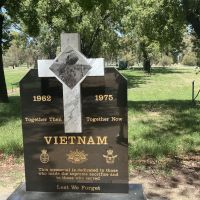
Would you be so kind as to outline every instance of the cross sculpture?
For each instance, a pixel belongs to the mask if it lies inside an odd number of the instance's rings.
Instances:
[[[80,35],[77,33],[61,33],[61,53],[53,60],[38,60],[38,77],[55,77],[61,82],[63,86],[64,120],[65,133],[82,133],[82,126],[81,103],[81,96],[80,85],[83,80],[88,76],[104,76],[104,58],[88,59],[80,52]]]

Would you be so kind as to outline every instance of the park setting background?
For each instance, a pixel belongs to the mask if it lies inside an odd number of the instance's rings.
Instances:
[[[0,85],[3,86],[4,74],[7,88],[0,88],[1,94],[6,95],[1,91],[6,90],[9,98],[9,103],[0,103],[0,191],[6,192],[11,191],[24,179],[23,166],[23,149],[19,87],[19,82],[30,69],[37,68],[37,59],[54,59],[60,50],[59,41],[61,32],[79,32],[81,36],[82,52],[88,57],[104,57],[106,62],[106,67],[116,67],[128,80],[129,142],[129,164],[130,180],[141,182],[145,188],[145,193],[149,199],[159,197],[171,199],[199,199],[200,189],[199,177],[200,161],[200,112],[199,95],[193,103],[192,99],[192,82],[195,81],[194,94],[198,94],[200,87],[200,76],[199,72],[200,60],[200,34],[197,24],[200,28],[200,2],[196,0],[171,1],[167,0],[158,1],[154,0],[112,1],[59,1],[42,0],[38,1],[27,0],[21,1],[8,1],[1,3],[1,15],[4,19],[1,38],[2,44],[2,59],[0,63],[0,68],[5,70],[0,72]],[[188,13],[198,16],[198,22],[193,19]]]

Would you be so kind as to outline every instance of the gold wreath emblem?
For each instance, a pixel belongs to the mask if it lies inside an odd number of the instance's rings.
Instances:
[[[41,151],[40,160],[43,164],[45,164],[49,162],[49,156],[46,149],[42,149]]]
[[[74,151],[70,151],[67,155],[67,160],[72,163],[75,164],[80,164],[85,162],[88,160],[87,156],[88,158],[88,154],[87,154],[83,151],[84,150],[80,151],[77,149]]]

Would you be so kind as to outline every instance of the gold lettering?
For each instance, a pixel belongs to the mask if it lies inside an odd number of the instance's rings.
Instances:
[[[48,136],[44,136],[44,138],[47,144],[50,144],[52,137]]]
[[[102,138],[99,136],[97,136],[97,140],[99,141],[96,143],[100,145],[101,144],[108,144],[107,141],[107,136],[105,136]]]
[[[54,144],[58,144],[58,136],[54,136],[54,141],[55,139]]]
[[[65,136],[60,136],[60,144],[67,144],[67,137]]]
[[[98,145],[107,145],[108,143],[108,137],[106,136],[94,136],[96,137],[91,136],[87,137],[88,136],[52,136],[44,136],[44,141],[45,139],[46,144],[50,145],[51,144],[56,144],[54,145],[63,144],[79,144]]]
[[[78,141],[77,144],[86,144],[86,136],[81,137],[79,136],[77,137]]]
[[[90,136],[88,140],[87,144],[95,144],[95,143],[92,136]]]
[[[69,135],[68,140],[70,140],[70,144],[74,144],[74,140],[77,138],[74,136],[70,136]]]

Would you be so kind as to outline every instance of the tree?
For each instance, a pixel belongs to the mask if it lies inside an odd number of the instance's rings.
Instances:
[[[124,12],[120,12],[126,0],[119,3],[117,0],[111,0],[103,2],[99,0],[86,0],[88,1],[73,0],[69,1],[63,0],[55,1],[57,0],[3,0],[0,5],[1,11],[4,7],[4,13],[7,13],[15,23],[19,23],[25,32],[34,38],[35,44],[39,44],[39,45],[48,58],[54,58],[58,41],[59,36],[62,31],[69,32],[81,32],[82,50],[86,56],[95,56],[99,55],[102,49],[102,45],[104,42],[104,47],[111,47],[115,45],[105,45],[106,41],[110,41],[108,37],[107,39],[105,34],[111,35],[114,42],[113,37],[117,38],[117,33],[113,30],[117,29],[119,16]],[[8,99],[6,89],[5,79],[4,77],[2,55],[1,57],[0,75],[1,77],[1,91],[4,92],[0,95],[2,99]],[[3,15],[2,13],[1,22],[1,26],[3,23]],[[46,28],[44,32],[41,27]],[[38,38],[39,31],[41,33]],[[103,41],[106,37],[107,40]],[[1,43],[2,41],[2,35],[1,37]]]
[[[113,41],[113,47],[117,41],[116,39],[114,43],[113,37],[117,38],[116,30],[120,29],[120,17],[124,15],[123,10],[128,1],[124,0],[120,2],[116,0],[101,2],[103,1],[83,1],[75,0],[67,1],[63,0],[59,1],[46,0],[42,0],[37,4],[38,18],[40,25],[42,28],[40,33],[39,37],[35,38],[43,47],[47,46],[52,48],[42,48],[45,50],[48,49],[52,49],[54,52],[45,52],[49,55],[48,57],[54,58],[56,49],[55,47],[59,45],[59,37],[61,32],[79,32],[81,36],[81,43],[82,51],[86,56],[91,57],[91,56],[96,57],[102,53],[102,43],[105,46],[106,41],[110,43]],[[112,47],[108,43],[107,46]],[[44,32],[42,29],[46,29]],[[41,37],[43,39],[41,42]],[[45,43],[42,41],[46,41]]]
[[[5,10],[2,10],[6,8],[7,9],[11,12],[13,16],[18,12],[19,6],[21,2],[20,0],[16,1],[18,0],[10,1],[12,0],[1,0],[0,5],[0,103],[3,102],[7,103],[8,101],[7,87],[6,86],[5,77],[3,67],[3,48],[4,46],[4,51],[9,45],[9,43],[10,39],[7,26],[6,27],[7,22],[8,21],[4,20],[6,15]]]
[[[2,3],[4,2],[0,2],[0,103],[3,102],[8,102],[8,97],[6,85],[4,72],[3,67],[3,35],[6,36],[8,35],[6,34],[5,34],[4,30],[5,26],[3,26],[4,16],[4,14],[2,12]],[[4,46],[8,46],[7,45],[8,40],[5,40],[6,45]]]
[[[161,0],[160,1],[154,0],[131,0],[131,6],[129,10],[129,14],[125,17],[124,22],[126,22],[126,33],[133,41],[135,47],[138,47],[138,52],[142,54],[143,60],[143,67],[146,72],[150,72],[151,62],[152,57],[160,52],[166,52],[166,54],[175,49],[179,49],[181,46],[182,39],[185,28],[183,21],[184,21],[182,12],[180,12],[181,8],[181,5],[179,1]]]
[[[188,24],[192,25],[192,27],[196,33],[199,39],[200,39],[200,1],[198,0],[182,0],[183,10],[184,8],[185,19],[187,20]]]
[[[67,1],[69,0],[58,0],[60,1],[52,0],[1,0],[0,5],[1,14],[0,15],[0,35],[1,47],[0,51],[1,55],[0,62],[0,86],[1,90],[0,97],[0,101],[7,102],[8,100],[8,96],[6,90],[5,78],[4,76],[2,54],[2,35],[3,29],[2,29],[4,17],[5,12],[10,16],[14,23],[18,23],[23,26],[26,33],[33,37],[37,37],[39,33],[41,25],[47,24],[48,28],[48,31],[53,31],[54,36],[59,34],[63,31],[69,32],[78,31],[82,29],[79,27],[75,25],[81,23],[84,16],[90,13],[93,9],[97,7],[101,10],[98,14],[100,13],[103,15],[98,15],[101,19],[98,24],[93,31],[88,37],[87,43],[90,42],[89,46],[85,41],[83,36],[83,45],[84,49],[88,55],[92,55],[92,48],[95,42],[104,28],[105,27],[101,27],[103,21],[106,21],[111,14],[112,13],[106,14],[107,10],[108,7],[112,1],[109,1],[103,2],[99,0],[89,0],[85,1],[75,0]],[[55,56],[55,50],[49,48],[52,52],[48,52],[49,58]],[[55,48],[56,42],[50,46]],[[93,11],[93,15],[91,18],[95,17],[95,13]],[[118,1],[112,0],[116,3]],[[89,28],[87,31],[91,31]]]
[[[195,33],[192,33],[194,40],[193,38],[194,51],[196,52],[197,58],[197,66],[200,67],[200,1],[198,0],[182,0],[182,3],[187,22],[190,26],[191,25]]]
[[[5,61],[4,65],[7,66],[5,65],[10,66],[14,67],[13,68],[13,69],[23,63],[22,57],[24,54],[24,53],[21,48],[17,47],[16,44],[13,44],[6,53],[6,54],[4,58],[4,63]],[[5,64],[6,62],[6,65]]]
[[[39,34],[39,28],[38,17],[36,7],[37,3],[38,4],[39,0],[1,0],[0,3],[0,54],[0,102],[8,102],[8,98],[6,86],[4,73],[3,66],[3,60],[2,56],[3,50],[2,52],[3,34],[3,29],[4,17],[5,13],[11,17],[12,21],[16,23],[17,23],[23,22],[25,25],[27,30],[26,30],[30,35],[31,36],[35,36]]]

